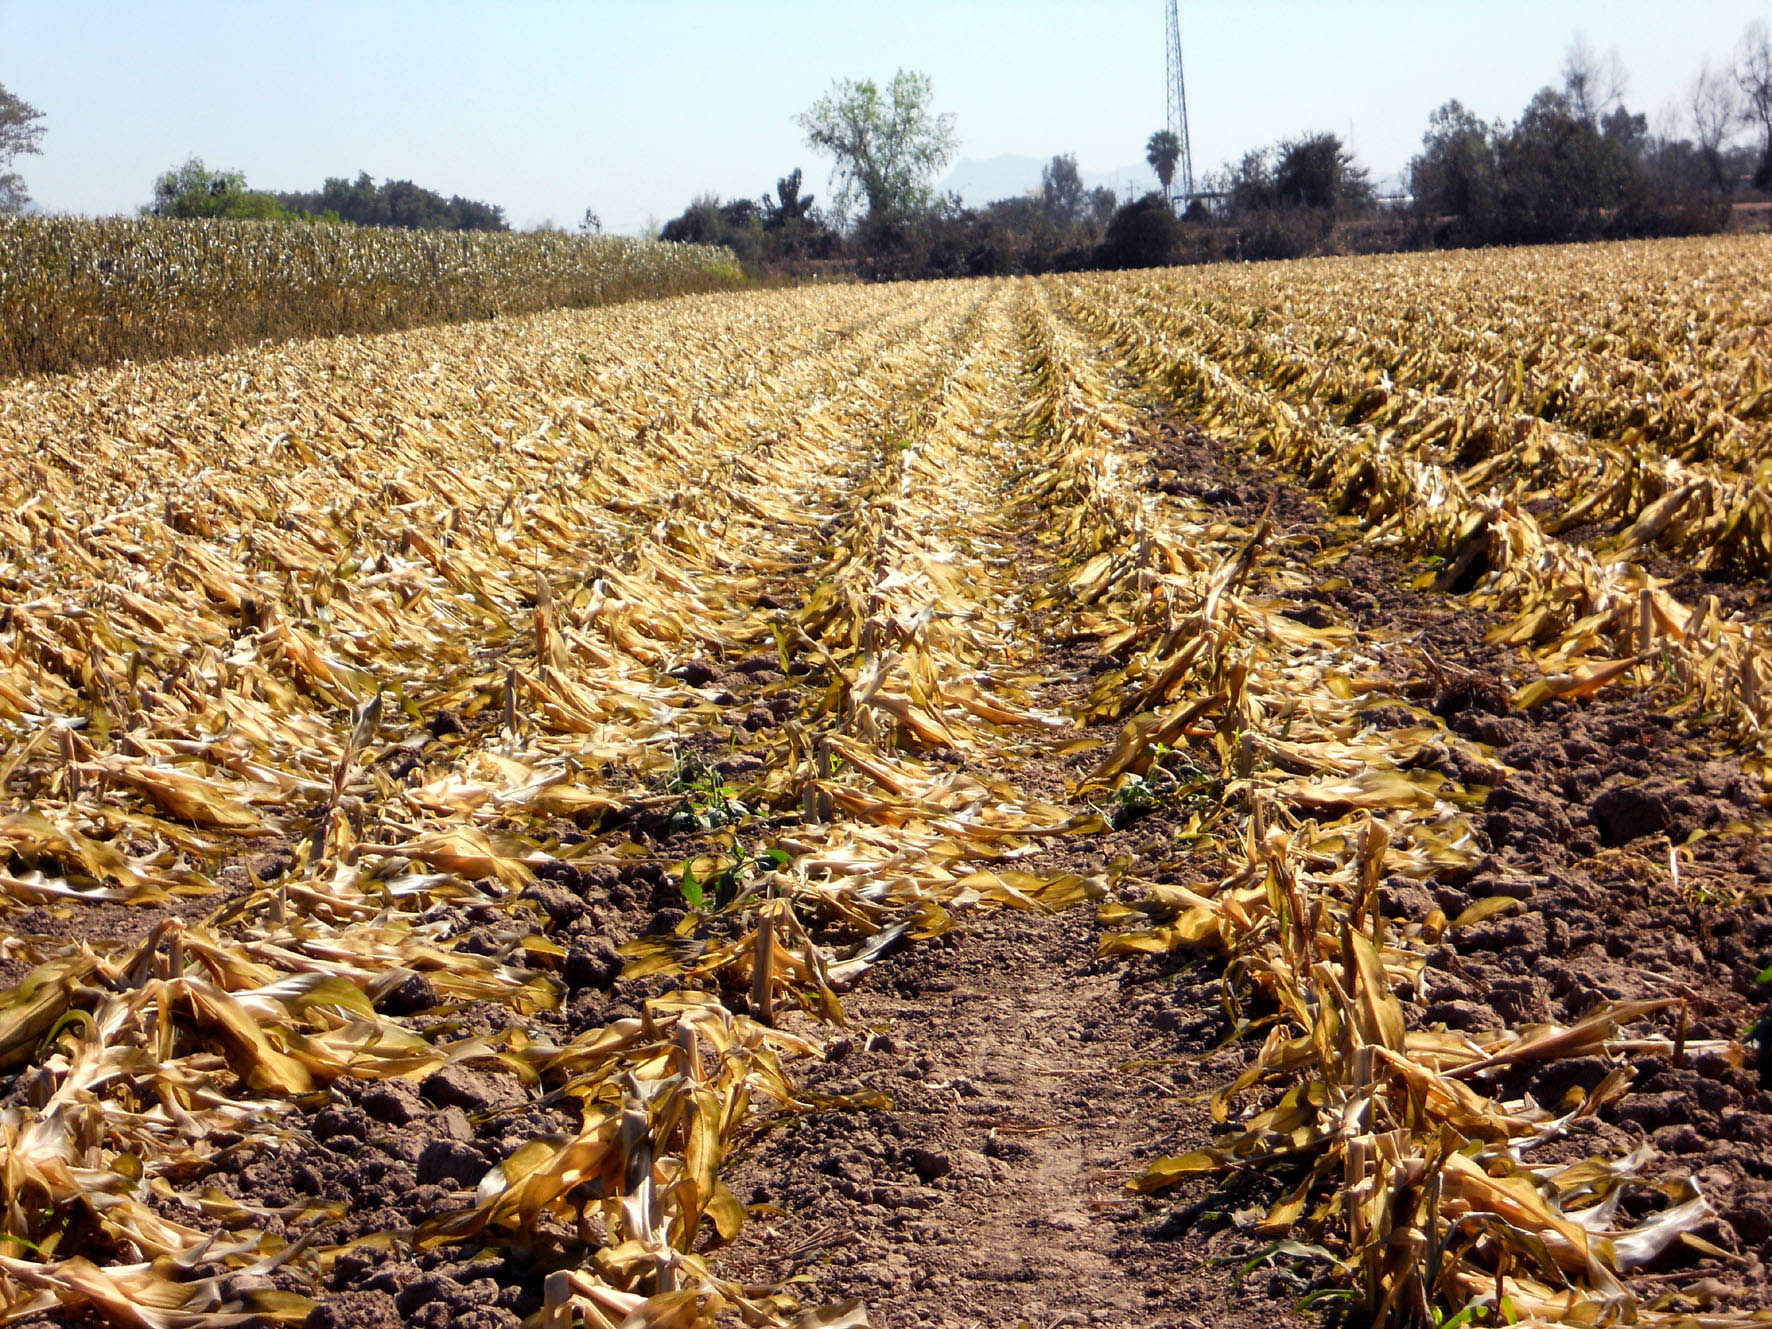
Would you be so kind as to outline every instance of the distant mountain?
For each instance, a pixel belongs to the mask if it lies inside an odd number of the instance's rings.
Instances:
[[[968,204],[974,206],[997,199],[1015,196],[1038,187],[1044,162],[1038,158],[1005,154],[986,159],[963,158],[937,187],[941,194],[956,193]]]
[[[1038,190],[1043,169],[1049,159],[1008,154],[983,159],[963,158],[937,187],[940,194],[957,193],[969,207]],[[1141,164],[1108,171],[1081,170],[1082,179],[1087,187],[1107,186],[1124,199],[1130,186],[1135,195],[1157,187],[1156,177],[1148,166]]]

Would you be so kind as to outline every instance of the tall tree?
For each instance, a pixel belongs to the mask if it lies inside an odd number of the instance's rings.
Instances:
[[[1103,241],[1103,258],[1107,266],[1117,268],[1141,268],[1167,265],[1175,261],[1182,234],[1182,224],[1168,198],[1153,192],[1119,209],[1109,221]]]
[[[1370,202],[1372,193],[1368,174],[1344,148],[1340,138],[1331,133],[1320,132],[1282,143],[1273,174],[1273,192],[1281,206],[1301,206],[1327,210],[1361,206]]]
[[[0,214],[19,212],[29,201],[29,195],[22,178],[11,169],[14,159],[21,155],[36,155],[41,154],[40,141],[45,129],[39,122],[43,117],[41,112],[0,85]]]
[[[1255,149],[1246,152],[1236,164],[1227,166],[1218,184],[1230,215],[1244,216],[1275,207],[1278,201],[1275,192],[1271,150]]]
[[[815,197],[799,193],[804,179],[802,170],[796,166],[789,175],[778,179],[776,183],[776,196],[772,199],[765,195],[763,201],[765,229],[775,230],[802,222],[809,216]]]
[[[1583,34],[1577,33],[1566,50],[1562,70],[1564,93],[1575,116],[1586,123],[1595,125],[1621,102],[1627,83],[1625,70],[1615,49],[1602,56],[1592,46]]]
[[[1756,21],[1745,30],[1735,64],[1735,79],[1743,95],[1749,117],[1760,126],[1763,136],[1761,155],[1753,180],[1756,189],[1772,190],[1772,34],[1764,23]]]
[[[1497,140],[1497,167],[1501,207],[1507,218],[1508,240],[1547,243],[1603,235],[1609,216],[1625,202],[1634,178],[1634,164],[1627,148],[1636,128],[1634,116],[1608,122],[1611,132],[1583,116],[1571,97],[1561,90],[1545,87],[1534,96],[1514,126]]]
[[[1417,211],[1431,227],[1444,218],[1454,220],[1454,234],[1463,239],[1482,232],[1494,213],[1497,192],[1495,130],[1454,98],[1430,114],[1429,128],[1423,139],[1423,150],[1410,165],[1410,184]]]
[[[958,143],[952,114],[932,112],[933,85],[926,74],[900,69],[883,90],[874,80],[837,79],[829,92],[796,118],[810,146],[833,156],[837,212],[843,216],[856,201],[865,202],[870,222],[921,211],[931,203],[933,178],[952,160]]]
[[[1152,134],[1147,142],[1147,161],[1155,171],[1161,183],[1164,196],[1169,198],[1176,167],[1181,155],[1181,145],[1178,137],[1172,130],[1164,129]]]
[[[1060,227],[1068,228],[1080,221],[1086,206],[1086,193],[1075,156],[1070,154],[1055,155],[1042,169],[1041,196],[1042,208],[1050,220]]]
[[[1687,89],[1687,107],[1700,151],[1704,157],[1712,188],[1721,190],[1727,185],[1723,149],[1741,118],[1742,108],[1736,88],[1725,71],[1714,68],[1707,58]]]
[[[210,170],[200,158],[193,156],[177,167],[162,173],[154,183],[154,201],[141,209],[145,215],[167,218],[220,218],[266,220],[286,218],[289,214],[274,195],[249,189],[243,172]]]
[[[1086,214],[1089,222],[1095,231],[1100,231],[1107,226],[1116,210],[1118,202],[1113,190],[1106,186],[1097,186],[1089,191],[1086,201]]]

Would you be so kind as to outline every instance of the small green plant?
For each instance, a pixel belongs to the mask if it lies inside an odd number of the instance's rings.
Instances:
[[[1114,790],[1109,807],[1098,809],[1115,829],[1123,829],[1141,818],[1166,808],[1187,808],[1197,803],[1215,804],[1222,799],[1223,778],[1198,765],[1186,754],[1159,742],[1147,750],[1152,762],[1144,776],[1131,775]]]
[[[694,873],[692,864],[685,864],[680,884],[680,889],[683,899],[691,909],[698,910],[703,908],[705,897],[704,887]]]
[[[705,882],[696,876],[692,864],[685,864],[680,887],[684,900],[692,909],[701,910],[706,906],[709,886],[713,891],[713,908],[722,909],[734,902],[743,888],[761,874],[780,869],[790,860],[787,852],[778,848],[741,851],[738,857]]]
[[[1745,1034],[1744,1041],[1755,1047],[1758,1079],[1761,1089],[1772,1089],[1772,965],[1757,974],[1756,982],[1766,1003],[1759,1018]]]
[[[1165,802],[1158,789],[1144,777],[1130,775],[1113,791],[1111,805],[1103,811],[1113,829],[1123,829],[1141,818],[1159,810]]]
[[[680,752],[676,765],[663,783],[663,792],[681,795],[681,801],[668,818],[667,829],[673,833],[713,830],[738,823],[750,815],[750,810],[737,796],[738,792],[701,754]]]

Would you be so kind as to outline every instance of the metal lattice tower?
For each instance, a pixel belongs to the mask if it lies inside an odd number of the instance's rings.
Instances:
[[[1171,194],[1185,201],[1191,199],[1196,192],[1191,150],[1181,44],[1178,0],[1167,0],[1167,59],[1166,80],[1167,102],[1167,127],[1177,138],[1181,149]]]

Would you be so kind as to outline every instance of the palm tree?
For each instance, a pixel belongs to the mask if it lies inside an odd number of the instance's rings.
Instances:
[[[1147,143],[1147,160],[1159,177],[1165,196],[1169,197],[1176,166],[1182,153],[1179,137],[1171,130],[1163,129],[1152,134]]]

